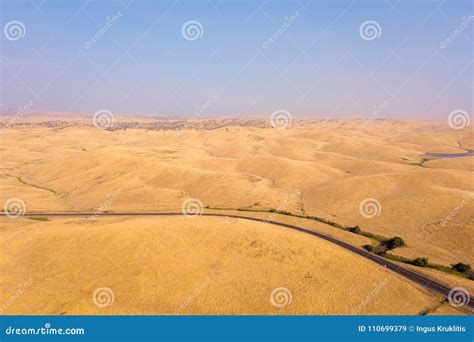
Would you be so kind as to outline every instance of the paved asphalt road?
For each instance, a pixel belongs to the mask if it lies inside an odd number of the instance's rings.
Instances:
[[[258,218],[239,215],[212,213],[202,213],[201,216],[228,217],[267,223],[291,229],[315,236],[335,244],[352,252],[370,260],[420,285],[426,289],[441,295],[447,299],[451,289],[434,280],[427,277],[421,274],[393,263],[384,258],[336,239],[327,235],[305,228],[280,222]],[[184,215],[180,212],[133,213],[129,211],[124,213],[103,213],[99,216],[179,216]],[[31,217],[41,217],[64,216],[69,217],[73,216],[86,217],[93,217],[98,216],[94,213],[26,213],[22,216]],[[474,299],[471,295],[466,305],[474,310]],[[3,217],[7,214],[2,213]]]

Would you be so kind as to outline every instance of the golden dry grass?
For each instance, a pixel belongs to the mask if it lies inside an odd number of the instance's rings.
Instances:
[[[15,292],[18,284],[32,279],[21,295],[3,310],[9,314],[279,314],[415,314],[430,306],[437,305],[438,300],[401,278],[371,262],[329,243],[308,235],[261,223],[228,218],[195,217],[111,218],[102,217],[88,227],[83,219],[55,218],[43,223],[19,217],[1,232],[0,271],[2,275],[0,302],[6,302]],[[111,288],[115,297],[113,304],[99,309],[92,300],[94,290],[101,287]],[[279,287],[287,288],[291,294],[291,303],[281,308],[273,306],[270,300],[272,291]]]
[[[19,125],[3,130],[1,137],[0,199],[2,203],[13,197],[21,198],[26,204],[27,211],[94,211],[99,209],[113,211],[134,211],[179,210],[186,199],[193,197],[212,207],[239,208],[262,210],[276,208],[300,214],[313,215],[348,225],[360,225],[362,229],[387,236],[402,236],[409,246],[392,251],[409,257],[426,256],[432,261],[446,265],[460,261],[474,265],[474,227],[473,200],[467,200],[474,190],[473,158],[428,161],[420,165],[424,152],[440,152],[455,153],[474,148],[473,131],[454,131],[437,122],[378,120],[370,123],[354,120],[304,120],[296,122],[290,130],[251,127],[229,126],[211,130],[172,130],[158,131],[139,129],[105,131],[96,129],[86,120],[81,119],[59,127],[46,127],[35,124]],[[25,244],[30,234],[20,230],[33,226],[47,225],[56,234],[41,236],[53,246],[69,246],[74,241],[67,227],[78,225],[75,221],[62,220],[40,223],[22,218],[17,221],[2,220],[2,244],[13,229],[17,232],[9,243]],[[57,275],[63,282],[49,281],[43,290],[52,292],[83,277],[90,279],[79,296],[84,303],[71,309],[60,295],[43,309],[49,312],[57,312],[62,304],[74,313],[90,312],[88,293],[107,267],[101,264],[90,278],[84,270],[70,279],[58,271]],[[321,305],[318,310],[294,304],[287,313],[344,313],[351,306],[336,306],[336,299],[326,298],[328,304],[319,304],[321,292],[303,284],[296,291],[311,291],[309,303]],[[272,312],[267,303],[249,307],[226,301],[223,293],[215,297],[222,303],[221,312],[252,313]],[[159,303],[169,310],[198,285],[200,277],[191,279],[187,287],[175,286],[167,290],[168,302]],[[133,234],[125,234],[136,224],[130,220],[118,220],[116,225],[107,226],[112,235],[91,235],[90,242],[112,239],[119,236],[132,238]],[[381,204],[381,213],[373,218],[363,217],[359,210],[360,202],[367,198],[376,198]],[[316,225],[317,229],[337,235],[358,246],[368,242],[366,238],[338,231],[330,226]],[[64,257],[56,256],[54,265],[65,272],[76,254],[66,247]],[[144,304],[145,289],[129,288],[138,292],[136,313],[158,312]],[[117,244],[117,251],[110,249],[118,264],[130,262]],[[353,278],[362,272],[368,261],[361,261],[347,272]],[[413,306],[399,313],[414,313],[430,303],[413,301]],[[37,246],[35,257],[39,258],[45,253],[60,253],[58,249]],[[117,304],[113,312],[132,312],[131,292],[122,310]],[[10,255],[3,264],[2,275],[19,260]],[[390,313],[388,307],[378,305],[367,309],[367,313]],[[121,298],[127,290],[121,279],[110,279],[120,290]],[[92,254],[100,252],[83,242],[81,252]],[[354,295],[353,306],[369,288],[363,287]],[[137,275],[133,286],[150,281],[149,277]],[[268,296],[268,286],[263,279],[258,294]],[[79,268],[84,261],[93,266],[93,256],[72,263]],[[25,122],[42,122],[48,118],[25,118]],[[330,276],[314,276],[319,281],[333,281]],[[446,276],[446,282],[456,286],[456,277]],[[265,256],[265,265],[270,265],[275,256]],[[275,236],[271,242],[256,236],[265,243],[281,243]],[[274,271],[272,276],[285,278],[284,272]],[[145,232],[146,240],[152,239],[151,228]],[[225,287],[237,280],[229,275]],[[299,259],[295,267],[300,269],[306,262]],[[152,268],[159,259],[141,266]],[[193,312],[205,312],[204,303]],[[33,269],[41,278],[42,267]],[[331,253],[341,253],[337,247],[331,247]],[[351,291],[348,281],[343,291]],[[411,286],[407,281],[400,279],[404,286]],[[121,278],[119,272],[110,277]],[[347,262],[357,257],[348,256]],[[236,263],[233,270],[240,271]]]

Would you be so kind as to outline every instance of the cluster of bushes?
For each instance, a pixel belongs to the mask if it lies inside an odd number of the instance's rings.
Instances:
[[[452,266],[452,270],[465,274],[469,279],[474,280],[474,272],[472,269],[471,265],[462,263],[461,262],[450,266]]]
[[[461,273],[469,273],[467,272],[471,271],[471,266],[468,264],[461,263],[457,263],[457,264],[452,265],[452,269]]]
[[[288,211],[272,208],[268,212],[279,214],[312,220],[333,226],[333,227],[345,230],[351,232],[355,234],[362,235],[381,242],[387,241],[387,238],[374,234],[364,231],[357,225],[352,227],[343,225],[333,221],[323,218],[315,216],[307,215],[301,215],[293,213]],[[391,249],[393,248],[388,248]]]
[[[299,215],[288,211],[277,209],[270,209],[268,212],[309,219],[330,225],[353,233],[371,238],[380,242],[377,246],[369,245],[362,246],[367,250],[371,252],[388,258],[394,260],[414,265],[420,267],[428,267],[447,272],[452,272],[464,274],[466,276],[470,279],[474,280],[474,271],[469,264],[459,263],[453,265],[450,267],[434,264],[430,264],[428,258],[422,257],[418,257],[414,259],[410,259],[392,254],[386,254],[387,251],[407,245],[401,237],[395,237],[388,239],[382,236],[363,231],[358,225],[350,227],[319,217],[307,215]],[[237,209],[243,211],[247,211],[244,209]]]
[[[404,240],[400,237],[394,237],[390,239],[385,239],[381,241],[379,245],[375,246],[369,245],[364,246],[365,249],[373,253],[380,255],[385,255],[386,252],[395,248],[400,247],[405,245],[405,244]]]
[[[451,268],[444,266],[436,264],[430,264],[427,258],[422,257],[418,257],[410,262],[408,262],[416,266],[423,267],[428,267],[445,271],[452,271],[466,275],[469,279],[474,279],[474,273],[472,269],[471,265],[462,263],[461,262],[456,264],[451,265]]]
[[[293,215],[291,212],[283,210],[275,209],[270,209],[269,212],[274,213],[276,213],[289,216],[295,216],[297,215]]]
[[[404,240],[400,237],[394,237],[390,239],[383,242],[388,249],[389,250],[399,247],[404,246],[405,244]]]
[[[434,269],[448,273],[453,273],[458,275],[462,274],[469,279],[474,280],[474,272],[469,264],[459,263],[452,265],[449,267],[437,264],[433,264],[429,262],[428,258],[422,257],[418,257],[414,259],[410,259],[403,257],[390,254],[386,254],[388,255],[383,255],[390,259],[410,264],[419,267],[426,267]]]
[[[269,212],[274,213],[301,218],[309,219],[323,223],[342,229],[346,229],[349,228],[345,226],[335,222],[322,218],[316,216],[295,214],[291,212],[283,210],[277,209],[273,209],[273,208],[269,210]]]
[[[351,227],[348,228],[349,231],[355,234],[359,234],[359,236],[362,232],[362,231],[358,225],[357,226]]]
[[[421,267],[427,267],[429,265],[428,258],[421,257],[417,257],[419,258],[414,259],[411,263],[416,266]]]

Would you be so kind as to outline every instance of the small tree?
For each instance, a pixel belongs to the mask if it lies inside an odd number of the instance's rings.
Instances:
[[[350,226],[349,231],[356,234],[361,234],[361,230],[359,226],[357,225],[353,227],[351,227]]]
[[[404,240],[400,237],[395,237],[385,241],[384,244],[386,247],[386,248],[390,250],[399,247],[404,246],[405,244]]]
[[[392,249],[395,248],[400,247],[405,245],[405,244],[404,240],[400,237],[395,237],[393,238],[392,239]]]
[[[428,258],[419,257],[417,258],[413,261],[413,264],[420,267],[426,267],[428,264]]]
[[[459,272],[467,274],[471,271],[471,265],[462,263],[461,262],[453,265],[452,264],[452,269]]]
[[[374,251],[374,246],[367,244],[362,247],[365,248],[367,251],[372,252]]]

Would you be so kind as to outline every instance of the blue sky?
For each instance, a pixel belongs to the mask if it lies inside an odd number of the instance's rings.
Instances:
[[[100,109],[106,109],[118,114],[208,116],[233,115],[266,115],[278,109],[288,110],[293,116],[337,117],[367,117],[373,115],[374,109],[386,103],[379,117],[445,119],[455,108],[472,112],[472,45],[473,11],[471,1],[423,1],[419,0],[369,1],[210,1],[70,1],[48,0],[12,1],[2,1],[1,22],[3,30],[1,38],[1,107],[3,111],[14,109],[31,101],[34,109],[78,113],[92,113]],[[195,40],[184,39],[181,28],[187,21],[197,21],[202,28]],[[25,28],[21,38],[11,40],[4,28],[12,21],[20,21]],[[375,36],[361,36],[360,27],[366,21],[375,22]],[[463,22],[468,23],[459,31]]]

